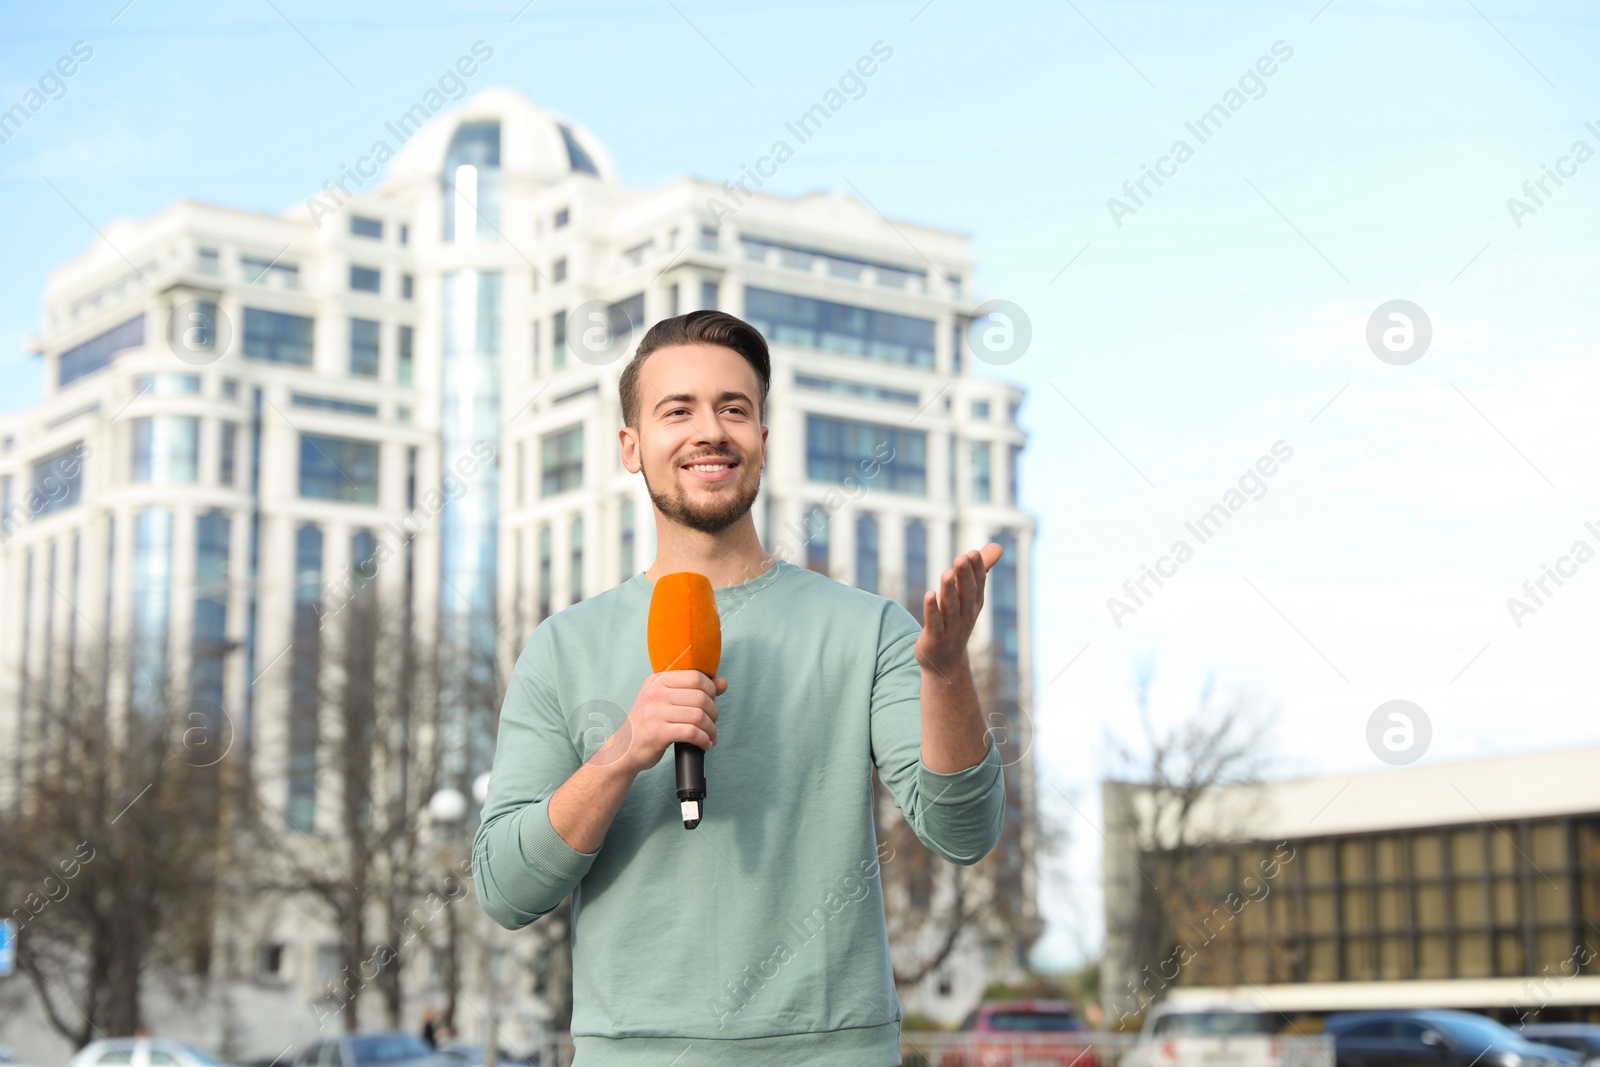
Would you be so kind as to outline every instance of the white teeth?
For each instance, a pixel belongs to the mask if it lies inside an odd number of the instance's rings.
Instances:
[[[703,464],[699,465],[690,465],[687,469],[706,472],[713,472],[725,469],[729,465],[723,464]]]

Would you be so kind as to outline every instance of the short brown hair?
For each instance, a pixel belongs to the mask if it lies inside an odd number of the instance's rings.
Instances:
[[[637,429],[639,414],[639,377],[644,359],[660,348],[697,344],[717,345],[737,352],[753,367],[759,380],[758,417],[763,425],[771,375],[771,362],[767,342],[753,326],[728,313],[712,310],[698,310],[657,322],[643,337],[634,356],[623,370],[619,385],[621,411],[625,425]]]

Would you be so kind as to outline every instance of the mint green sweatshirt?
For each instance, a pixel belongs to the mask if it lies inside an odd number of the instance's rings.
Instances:
[[[976,864],[998,841],[1005,803],[1000,757],[992,742],[980,763],[955,773],[936,773],[921,763],[921,670],[912,652],[921,629],[906,608],[780,559],[752,580],[714,590],[723,633],[717,745],[706,753],[707,798],[698,828],[682,828],[671,747],[656,766],[638,775],[598,851],[579,853],[553,829],[545,801],[623,722],[650,670],[646,625],[653,584],[642,573],[539,624],[515,665],[503,706],[489,791],[473,852],[476,885],[481,906],[503,927],[520,930],[573,894],[574,1067],[740,1065],[863,1067],[899,1064],[900,1008],[892,978],[873,815],[871,771],[875,768],[922,842],[953,864]]]

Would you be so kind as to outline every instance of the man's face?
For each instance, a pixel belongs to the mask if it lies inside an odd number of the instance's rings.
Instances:
[[[670,521],[702,532],[717,533],[744,517],[758,496],[767,430],[759,424],[758,406],[760,383],[754,368],[739,353],[721,346],[697,344],[661,348],[647,356],[639,375],[639,425],[622,431],[625,467],[631,471],[641,471],[654,506]]]

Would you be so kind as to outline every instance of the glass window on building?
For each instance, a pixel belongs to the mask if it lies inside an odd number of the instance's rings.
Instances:
[[[961,373],[963,368],[963,360],[966,341],[962,320],[958,319],[952,328],[951,339],[951,357],[952,371],[957,374]]]
[[[401,299],[409,301],[414,299],[414,275],[410,273],[404,273],[401,277]]]
[[[926,495],[926,433],[893,426],[839,419],[813,414],[806,414],[806,476],[812,481],[842,483],[849,479],[891,491],[919,495]]]
[[[556,369],[562,368],[566,365],[568,352],[566,340],[567,314],[566,310],[562,309],[555,312],[552,316],[552,366]]]
[[[168,484],[194,483],[198,476],[199,433],[200,421],[197,416],[160,415],[137,418],[131,421],[130,480],[139,483]]]
[[[284,262],[279,259],[248,255],[241,255],[240,259],[241,271],[246,281],[251,284],[275,285],[282,288],[294,289],[299,287],[299,272],[297,264]]]
[[[168,664],[168,648],[173,582],[173,512],[166,508],[144,508],[136,514],[134,522],[134,551],[132,583],[133,643],[139,668],[130,671],[131,701],[133,707],[152,715],[159,710]]]
[[[220,441],[218,483],[225,486],[235,485],[237,439],[238,435],[238,424],[230,420],[223,420],[220,426]]]
[[[377,504],[380,449],[378,443],[327,435],[302,434],[300,438],[299,493],[300,497],[370,504]]]
[[[130,383],[136,393],[149,393],[153,395],[198,395],[201,391],[201,380],[199,375],[189,374],[159,373],[161,374],[135,376]]]
[[[229,378],[224,378],[221,382],[221,394],[224,399],[237,399],[239,391],[239,383],[237,379]]]
[[[584,517],[579,513],[572,518],[570,533],[570,568],[571,602],[575,604],[584,598],[583,568],[584,562]]]
[[[752,287],[745,288],[745,318],[771,342],[865,358],[870,360],[932,369],[934,365],[934,321],[867,308],[821,300]]]
[[[144,318],[142,314],[124,322],[61,353],[57,358],[58,384],[64,386],[103,369],[108,366],[117,353],[126,349],[142,347],[145,343]]]
[[[36,517],[77,504],[82,498],[82,479],[85,450],[84,442],[80,441],[69,447],[58,451],[35,462],[32,468],[32,497],[29,501],[29,508]],[[9,522],[9,513],[5,518]]]
[[[805,566],[809,569],[825,575],[829,573],[829,535],[830,517],[828,511],[819,505],[813,505],[807,510],[804,520],[804,530],[806,538]]]
[[[383,233],[383,220],[356,215],[351,216],[350,231],[352,235],[362,237],[381,240]]]
[[[632,337],[642,335],[645,325],[645,293],[639,292],[609,305],[607,311],[607,324],[610,343],[614,346],[624,347],[631,343]]]
[[[376,417],[380,411],[377,404],[355,401],[342,398],[296,392],[290,393],[290,402],[292,406],[309,408],[372,417]]]
[[[703,280],[701,286],[701,308],[714,310],[718,309],[718,283],[713,280]]]
[[[195,269],[200,273],[214,276],[220,274],[220,259],[219,252],[216,248],[198,247],[196,251]]]
[[[988,503],[991,498],[991,452],[990,441],[972,441],[970,445],[970,463],[972,475],[971,490],[973,503]]]
[[[248,307],[244,309],[244,338],[242,351],[246,357],[273,362],[310,366],[313,358],[314,319],[308,317]]]
[[[991,590],[992,600],[986,597],[986,606],[992,611],[993,643],[996,658],[1002,669],[1002,696],[1015,702],[1020,696],[1019,574],[1016,535],[1009,529],[1001,529],[991,535],[990,540],[1000,544],[1004,552],[991,570],[987,580],[987,587]]]
[[[699,248],[710,251],[718,251],[719,245],[718,228],[708,225],[701,225],[699,233]]]
[[[397,377],[401,384],[414,384],[414,328],[410,325],[399,325],[397,337]]]
[[[553,263],[551,270],[553,283],[560,283],[566,281],[568,274],[568,260],[564,257],[556,259]]]
[[[380,323],[375,320],[351,318],[350,325],[349,373],[356,376],[377,377],[380,365]]]
[[[503,184],[501,165],[501,125],[494,121],[462,123],[457,129],[447,151],[441,181],[443,240],[449,243],[467,243],[498,240]],[[458,235],[458,212],[461,217]]]
[[[971,406],[971,414],[974,419],[988,419],[990,416],[990,402],[987,400],[973,400]]]
[[[406,224],[401,224],[399,228],[399,243],[403,246],[409,244],[409,226]]]
[[[906,607],[921,625],[923,621],[923,599],[927,590],[928,556],[927,527],[921,519],[912,519],[907,522],[904,539],[905,557]]]
[[[875,593],[879,591],[879,555],[878,520],[871,512],[862,512],[857,517],[855,526],[856,546],[856,583],[858,588]]]
[[[669,317],[676,317],[681,314],[681,309],[680,283],[674,281],[669,288]]]
[[[620,519],[621,541],[620,560],[620,581],[625,581],[634,575],[635,567],[635,499],[630,495],[626,495],[621,498]]]
[[[351,291],[366,292],[375,294],[380,292],[381,278],[381,273],[379,269],[356,265],[350,265],[349,283]]]
[[[553,228],[557,229],[566,227],[570,221],[570,208],[564,207],[554,212],[553,223]]]
[[[1020,498],[1019,484],[1020,470],[1020,454],[1022,450],[1022,446],[1015,444],[1007,444],[1007,502],[1014,506],[1019,504]]]
[[[191,637],[192,687],[197,703],[190,708],[191,714],[200,714],[205,721],[188,724],[203,727],[207,739],[222,737],[223,691],[225,659],[229,651],[226,630],[228,598],[228,566],[231,523],[226,512],[212,508],[196,518],[195,594]]]
[[[174,308],[168,319],[168,341],[173,350],[185,354],[197,354],[215,351],[219,336],[218,325],[218,306],[214,301],[187,301]]]
[[[539,567],[538,590],[539,618],[541,622],[550,616],[552,604],[552,560],[553,554],[551,525],[546,523],[541,525],[538,537]]]
[[[323,562],[323,533],[315,523],[304,523],[297,529],[288,734],[287,789],[286,817],[290,828],[309,833],[314,829],[319,728],[320,618],[319,609]]]
[[[541,497],[548,497],[579,487],[583,480],[583,426],[581,423],[570,428],[543,436],[541,440]]]
[[[589,154],[579,143],[573,130],[565,124],[557,124],[567,152],[571,170],[576,173],[583,173],[598,177],[598,168]]]

